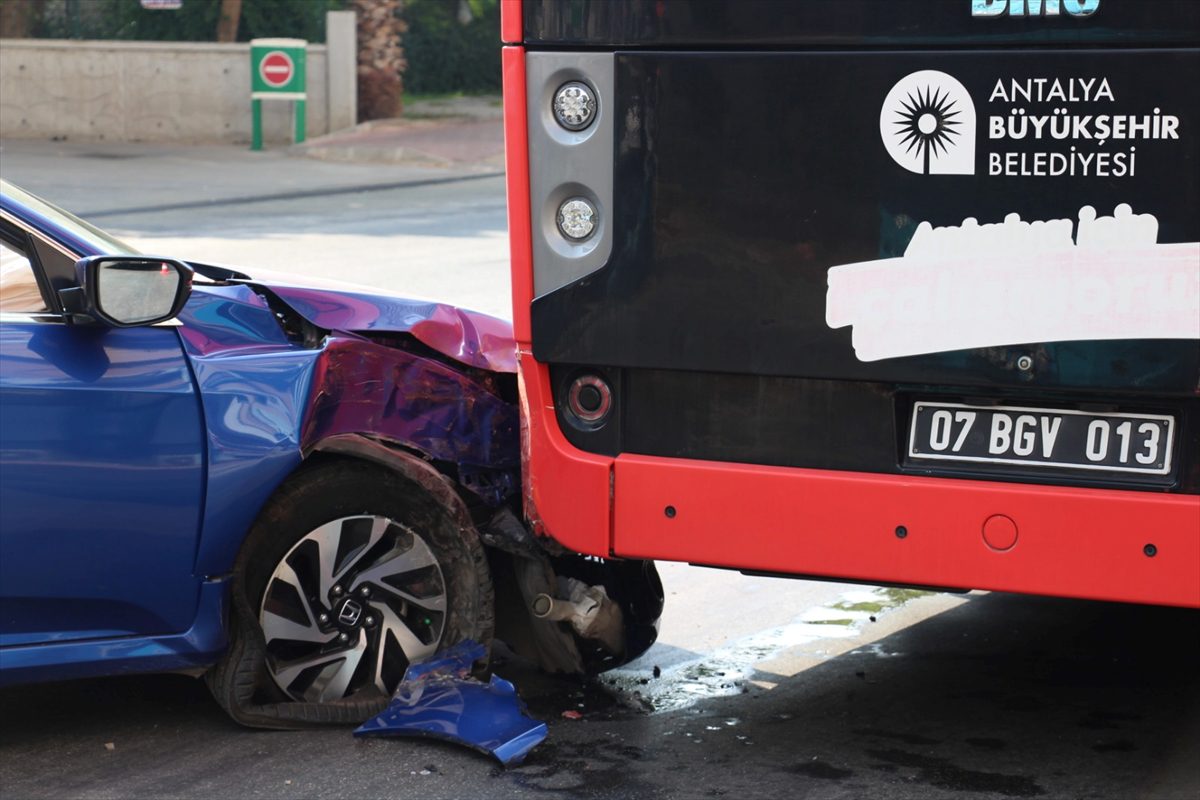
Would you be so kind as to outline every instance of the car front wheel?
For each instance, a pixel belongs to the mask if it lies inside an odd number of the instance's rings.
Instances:
[[[340,460],[306,466],[284,484],[264,509],[244,544],[232,577],[232,611],[229,652],[206,676],[214,695],[238,722],[257,727],[295,727],[318,723],[356,723],[383,708],[411,663],[419,662],[441,648],[468,638],[488,644],[493,630],[492,586],[484,551],[474,531],[464,531],[451,513],[416,485],[385,469],[365,462]]]

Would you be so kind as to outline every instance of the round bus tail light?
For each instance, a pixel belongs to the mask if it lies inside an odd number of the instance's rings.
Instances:
[[[581,421],[594,424],[604,421],[612,407],[612,394],[609,385],[600,377],[588,374],[576,378],[568,390],[567,403],[569,411]]]
[[[565,200],[558,209],[556,222],[560,231],[568,240],[581,241],[589,238],[595,229],[597,221],[596,209],[588,200],[580,197]]]
[[[594,119],[597,106],[595,94],[587,84],[577,81],[572,81],[561,86],[554,95],[553,108],[555,117],[560,126],[571,131],[579,131],[589,126]]]

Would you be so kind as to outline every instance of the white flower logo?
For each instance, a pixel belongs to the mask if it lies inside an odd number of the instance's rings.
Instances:
[[[899,81],[886,96],[880,116],[880,130],[885,149],[899,165],[912,172],[920,174],[974,174],[976,119],[973,101],[964,86],[950,75],[936,70],[925,70],[912,73]]]

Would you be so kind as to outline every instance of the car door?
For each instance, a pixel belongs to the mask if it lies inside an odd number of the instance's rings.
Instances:
[[[0,218],[0,241],[4,249],[0,286],[0,647],[60,641],[171,633],[188,629],[196,611],[199,581],[193,570],[203,499],[204,444],[199,401],[176,329],[170,325],[120,329],[68,323],[53,293],[44,261],[57,258],[56,274],[78,255],[7,214]]]

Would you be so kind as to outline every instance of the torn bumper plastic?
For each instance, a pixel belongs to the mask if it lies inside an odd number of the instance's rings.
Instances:
[[[471,677],[472,664],[487,657],[486,647],[471,641],[465,641],[443,652],[430,661],[410,666],[387,708],[354,731],[354,736],[405,736],[434,738],[463,745],[495,757],[505,766],[520,763],[533,748],[544,740],[547,734],[547,725],[524,714],[524,706],[511,683],[493,675],[487,685]]]

